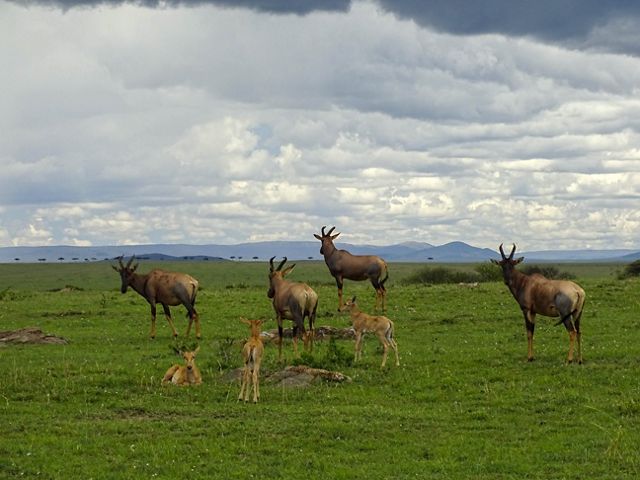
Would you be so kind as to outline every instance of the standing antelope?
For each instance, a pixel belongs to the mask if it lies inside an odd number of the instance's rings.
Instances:
[[[168,369],[163,378],[162,383],[170,383],[181,386],[198,385],[202,383],[202,379],[201,374],[198,368],[195,364],[195,358],[200,349],[199,345],[194,351],[182,351],[176,349],[176,353],[181,356],[185,361],[185,365],[176,364]]]
[[[335,225],[326,234],[324,225],[321,230],[321,235],[314,234],[314,237],[323,242],[320,251],[323,256],[331,274],[335,278],[338,290],[339,303],[338,310],[343,307],[343,279],[361,281],[369,279],[376,292],[376,310],[381,304],[382,310],[385,310],[386,291],[384,284],[388,278],[388,271],[386,262],[378,256],[366,255],[353,255],[345,250],[338,250],[333,242],[341,233],[332,235]]]
[[[139,263],[130,267],[135,257],[131,257],[126,266],[122,262],[122,257],[118,257],[119,268],[112,265],[112,268],[120,274],[122,282],[121,287],[121,293],[126,293],[129,286],[146,299],[151,306],[151,328],[150,337],[155,339],[156,331],[156,304],[161,303],[168,322],[172,330],[174,338],[178,335],[172,321],[169,306],[184,305],[188,312],[188,325],[185,336],[189,335],[192,324],[195,320],[196,338],[201,339],[200,320],[195,308],[195,304],[198,287],[198,281],[189,275],[180,273],[167,272],[156,268],[145,275],[135,273]]]
[[[285,257],[275,269],[273,262],[274,256],[270,260],[270,271],[269,276],[270,286],[267,295],[271,299],[277,317],[279,341],[279,360],[282,360],[283,319],[289,319],[293,321],[293,336],[294,354],[298,356],[297,341],[298,330],[302,331],[305,349],[310,345],[311,351],[313,347],[314,324],[318,302],[318,297],[315,291],[306,284],[285,280],[285,276],[293,270],[295,263],[284,270],[282,268],[288,259]],[[304,321],[304,316],[308,316],[309,332],[305,332]]]
[[[259,372],[264,348],[262,340],[260,336],[263,320],[249,320],[241,317],[240,321],[250,326],[250,336],[244,345],[242,352],[244,366],[242,376],[241,387],[238,399],[247,402],[249,398],[251,388],[253,388],[253,402],[257,403],[260,395],[259,390]]]
[[[342,310],[350,310],[351,320],[355,333],[355,349],[354,362],[361,358],[361,354],[363,335],[366,332],[371,332],[376,334],[383,348],[383,354],[381,368],[385,366],[389,347],[390,346],[394,349],[396,361],[396,366],[400,365],[399,360],[397,344],[394,338],[394,325],[392,321],[385,316],[371,316],[361,311],[357,305],[355,295],[352,299],[346,302]]]
[[[563,323],[569,335],[569,350],[567,360],[570,364],[573,360],[574,343],[577,339],[577,349],[578,363],[582,364],[580,322],[585,300],[585,292],[580,286],[573,282],[565,280],[552,280],[536,273],[527,275],[517,270],[515,266],[523,261],[524,257],[513,259],[516,248],[515,243],[509,256],[505,255],[502,243],[499,247],[502,260],[490,260],[501,267],[505,283],[508,287],[523,312],[526,326],[528,343],[528,361],[534,361],[533,346],[533,340],[536,314],[552,317],[560,317],[558,324]]]

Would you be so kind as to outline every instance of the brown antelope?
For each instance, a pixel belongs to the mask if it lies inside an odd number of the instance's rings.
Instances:
[[[339,233],[332,235],[335,225],[326,234],[324,225],[321,230],[321,235],[314,234],[314,237],[323,242],[320,251],[323,256],[331,274],[335,278],[338,290],[339,303],[338,310],[343,307],[343,280],[348,279],[357,281],[370,280],[376,292],[376,310],[381,304],[382,310],[385,310],[385,303],[386,291],[384,284],[388,278],[388,271],[386,262],[378,256],[366,255],[353,255],[345,250],[338,250],[335,246],[333,241],[341,234]]]
[[[282,268],[288,259],[285,257],[275,269],[273,264],[274,256],[270,260],[270,271],[269,276],[270,286],[267,295],[271,299],[277,318],[279,342],[279,360],[282,360],[283,319],[289,319],[293,321],[293,336],[294,354],[298,356],[297,341],[298,330],[302,332],[305,349],[308,347],[313,348],[314,324],[318,302],[318,297],[315,291],[305,283],[291,282],[283,278],[294,269],[295,263],[282,271]],[[304,316],[308,317],[309,327],[309,332],[305,332],[304,321]]]
[[[176,364],[168,369],[163,378],[162,383],[170,383],[181,386],[198,385],[202,383],[202,379],[201,374],[198,368],[195,364],[195,359],[200,348],[199,346],[193,351],[176,351],[185,361],[185,365]]]
[[[536,273],[527,275],[517,270],[515,266],[523,261],[524,257],[513,259],[516,248],[515,243],[509,256],[505,255],[502,243],[499,249],[502,259],[499,261],[494,259],[490,260],[501,267],[505,283],[518,303],[523,313],[527,332],[528,346],[528,361],[534,361],[533,342],[536,314],[552,317],[560,317],[558,324],[563,323],[569,335],[569,350],[567,359],[570,364],[573,360],[574,344],[577,340],[577,349],[578,363],[582,364],[580,322],[585,300],[585,292],[580,286],[573,282],[565,280],[552,280]]]
[[[253,402],[256,404],[260,397],[259,388],[259,372],[264,348],[261,336],[261,326],[264,320],[249,320],[241,317],[240,321],[250,326],[250,336],[244,345],[242,353],[244,364],[240,393],[239,392],[238,400],[248,401],[250,393],[250,389],[253,388]]]
[[[146,299],[151,306],[151,328],[150,337],[155,339],[156,331],[156,304],[160,303],[163,308],[166,318],[172,330],[174,339],[178,335],[172,321],[169,306],[184,305],[188,312],[188,325],[185,336],[189,335],[192,324],[195,320],[196,338],[201,339],[200,320],[195,308],[195,304],[198,287],[198,281],[189,275],[180,273],[167,272],[156,268],[145,275],[134,273],[140,264],[131,265],[135,257],[131,257],[126,266],[122,263],[122,257],[118,257],[119,268],[112,265],[113,269],[121,275],[121,293],[126,293],[129,286]]]
[[[383,354],[381,368],[385,366],[389,347],[390,346],[394,349],[396,360],[396,366],[400,365],[399,360],[397,344],[394,338],[394,325],[392,321],[385,316],[372,316],[365,313],[360,310],[356,302],[355,295],[352,299],[346,302],[342,310],[350,310],[351,320],[355,333],[355,350],[354,361],[358,361],[361,357],[361,353],[363,336],[364,332],[371,332],[376,334],[383,348]]]

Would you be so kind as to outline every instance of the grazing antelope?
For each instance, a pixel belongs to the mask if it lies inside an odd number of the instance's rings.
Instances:
[[[185,365],[176,364],[168,369],[163,378],[162,383],[170,383],[181,386],[198,385],[202,383],[202,379],[201,374],[198,368],[195,364],[195,358],[200,349],[199,345],[194,351],[185,351],[175,350],[185,361]]]
[[[383,348],[383,354],[381,368],[385,366],[389,347],[390,346],[394,349],[396,360],[396,366],[400,365],[399,360],[397,344],[394,338],[394,325],[392,321],[385,316],[372,316],[365,313],[360,310],[356,302],[355,295],[352,299],[346,302],[342,310],[350,310],[351,320],[355,333],[355,350],[354,361],[361,359],[361,354],[363,335],[366,332],[371,332],[376,334]]]
[[[494,259],[490,260],[501,267],[505,283],[518,303],[523,313],[527,332],[528,346],[528,361],[534,361],[533,346],[533,340],[536,314],[552,317],[561,317],[557,325],[563,323],[569,335],[569,350],[567,360],[570,364],[573,360],[574,344],[577,340],[577,349],[578,363],[582,364],[580,322],[585,300],[585,292],[581,287],[572,281],[562,280],[553,280],[536,273],[527,275],[517,270],[515,266],[523,261],[524,257],[513,259],[516,248],[515,243],[509,256],[505,255],[502,243],[499,248],[502,259],[499,261]]]
[[[131,265],[135,257],[131,257],[125,267],[122,261],[122,257],[118,257],[119,267],[112,265],[113,269],[121,275],[121,293],[126,293],[129,286],[146,299],[151,306],[151,328],[150,337],[155,339],[156,331],[156,304],[161,303],[168,322],[172,330],[174,339],[178,335],[172,321],[169,306],[184,305],[188,312],[189,321],[185,336],[189,335],[192,324],[195,320],[196,338],[201,339],[200,320],[195,308],[195,304],[198,287],[198,281],[189,275],[180,273],[167,272],[156,268],[145,275],[134,273],[140,264]]]
[[[270,260],[270,270],[269,277],[270,285],[267,295],[271,299],[277,318],[279,342],[279,360],[282,360],[283,319],[289,319],[293,321],[293,336],[294,354],[298,356],[297,341],[298,330],[302,332],[305,349],[309,346],[313,349],[314,324],[318,302],[318,297],[315,291],[305,283],[291,282],[283,278],[294,269],[295,263],[282,271],[282,268],[288,259],[285,257],[275,269],[273,264],[274,256]],[[309,332],[305,332],[304,321],[304,316],[308,317],[309,327]]]
[[[331,274],[335,278],[338,290],[339,303],[338,310],[343,307],[343,279],[361,281],[369,279],[376,292],[376,309],[381,305],[383,312],[385,309],[386,290],[384,284],[388,278],[388,271],[386,262],[378,256],[366,255],[353,255],[345,250],[338,250],[335,246],[333,241],[341,234],[339,233],[332,235],[335,225],[326,234],[324,225],[321,230],[321,235],[315,234],[313,236],[322,242],[320,252],[323,256]]]
[[[240,393],[239,392],[238,400],[248,401],[250,393],[250,389],[253,388],[253,402],[256,404],[260,396],[259,389],[259,372],[264,348],[261,336],[261,326],[264,320],[249,320],[241,317],[240,321],[250,326],[250,336],[244,345],[242,352],[244,363]]]

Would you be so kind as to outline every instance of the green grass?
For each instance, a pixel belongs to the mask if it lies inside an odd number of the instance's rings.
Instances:
[[[402,366],[379,369],[381,353],[373,336],[365,340],[362,362],[351,366],[352,341],[335,342],[340,355],[330,351],[329,342],[317,343],[312,357],[318,363],[331,356],[354,382],[340,385],[321,383],[306,389],[287,389],[262,382],[260,404],[237,404],[238,383],[225,381],[224,374],[241,364],[240,345],[249,330],[237,320],[241,316],[267,318],[266,328],[276,328],[267,294],[266,263],[180,263],[161,266],[188,272],[201,281],[198,305],[204,330],[198,362],[205,384],[194,388],[175,388],[159,385],[166,368],[178,360],[170,350],[170,330],[161,314],[158,318],[158,337],[149,340],[149,305],[136,293],[119,294],[119,276],[106,264],[0,265],[0,331],[33,326],[69,339],[69,345],[29,345],[0,348],[0,478],[351,478],[622,479],[640,476],[640,383],[637,376],[640,353],[640,279],[616,280],[616,265],[562,265],[560,269],[571,271],[588,294],[583,323],[585,365],[565,365],[569,336],[550,319],[539,317],[535,338],[536,362],[526,363],[526,337],[520,311],[502,282],[482,283],[476,289],[455,285],[405,285],[401,282],[422,266],[391,263],[387,315],[394,320]],[[318,325],[347,326],[348,317],[336,313],[337,295],[333,281],[322,262],[300,262],[290,277],[310,283],[320,295]],[[344,296],[357,294],[363,309],[371,312],[375,299],[371,286],[347,281]],[[277,370],[277,346],[267,345],[262,377]],[[181,334],[186,327],[184,308],[173,308],[175,324]],[[283,349],[289,363],[294,359],[289,341]],[[142,263],[141,272],[152,267]]]

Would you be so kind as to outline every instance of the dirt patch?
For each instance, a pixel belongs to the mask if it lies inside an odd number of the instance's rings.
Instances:
[[[305,387],[321,380],[340,383],[345,382],[349,383],[353,380],[349,376],[337,371],[331,371],[323,369],[314,368],[303,365],[289,366],[282,370],[271,375],[264,380],[281,386],[300,387]]]
[[[261,381],[279,386],[288,387],[307,387],[320,381],[324,381],[340,383],[344,382],[349,383],[353,380],[350,377],[340,372],[314,368],[303,365],[288,366],[281,370],[265,376]],[[239,368],[228,371],[223,375],[223,379],[228,382],[240,381],[243,369]]]
[[[355,339],[355,332],[352,327],[342,328],[338,328],[330,326],[319,326],[314,329],[314,340],[322,340],[331,338],[340,339]],[[273,341],[278,339],[278,329],[267,330],[261,333],[263,341]],[[292,338],[293,334],[293,328],[285,328],[283,331],[283,338]]]
[[[27,327],[25,328],[13,331],[0,331],[0,347],[4,347],[10,344],[66,344],[69,342],[64,338],[53,335],[46,334],[40,329],[36,327]]]

